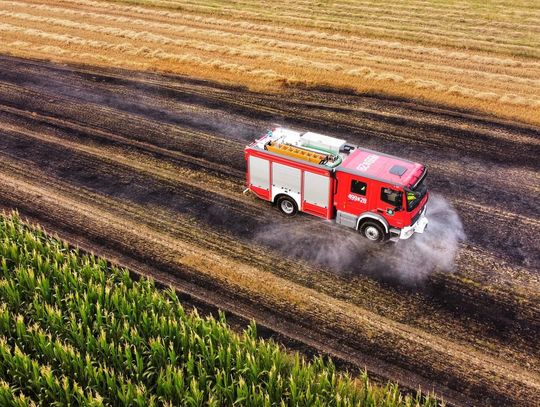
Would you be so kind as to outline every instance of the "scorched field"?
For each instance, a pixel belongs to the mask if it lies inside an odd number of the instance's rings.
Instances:
[[[373,376],[400,382],[402,388],[432,390],[454,405],[540,405],[540,262],[539,157],[537,36],[525,33],[537,33],[538,10],[525,4],[514,13],[495,17],[480,7],[455,16],[456,27],[474,27],[478,13],[499,21],[480,36],[458,36],[461,31],[437,26],[418,34],[409,58],[421,55],[426,66],[391,64],[398,71],[412,70],[423,79],[451,86],[451,76],[461,86],[498,95],[482,101],[474,96],[412,86],[404,81],[349,81],[347,71],[359,65],[354,59],[386,50],[396,62],[404,57],[398,46],[384,46],[408,41],[398,34],[428,16],[426,1],[408,11],[398,31],[385,24],[371,23],[385,41],[375,44],[343,40],[339,54],[322,35],[310,35],[313,43],[291,48],[299,33],[275,27],[288,27],[307,33],[329,32],[335,15],[306,20],[291,2],[282,20],[270,21],[274,7],[264,13],[248,1],[226,14],[232,22],[226,24],[214,15],[201,16],[206,6],[186,2],[180,11],[171,8],[178,3],[157,1],[115,3],[80,0],[47,2],[7,1],[0,4],[0,51],[20,56],[0,55],[0,207],[18,211],[62,238],[175,288],[193,301],[218,307],[234,315],[254,319],[280,341],[302,350],[330,355],[342,366],[356,371],[365,367]],[[244,146],[275,123],[339,137],[352,143],[424,163],[430,168],[430,226],[426,233],[395,245],[371,246],[354,233],[306,215],[287,220],[268,204],[241,193],[245,186]],[[318,65],[299,67],[268,55],[252,59],[243,48],[224,51],[238,35],[248,44],[264,45],[300,63],[313,54]],[[346,14],[339,28],[347,38],[364,38]],[[496,28],[515,33],[498,42],[488,40]],[[443,46],[455,51],[451,63],[433,50]],[[179,46],[186,60],[159,58],[171,53]],[[226,67],[207,62],[221,52]],[[252,27],[237,21],[262,15]],[[332,61],[344,68],[322,72]],[[176,74],[146,72],[147,68],[172,71]],[[375,5],[366,15],[378,22]],[[311,77],[302,87],[294,78]],[[225,45],[203,45],[200,38]],[[127,36],[127,28],[146,33]],[[186,41],[183,31],[199,38]],[[214,31],[230,32],[220,39]],[[349,83],[348,89],[330,87]],[[65,61],[44,62],[43,57]],[[503,98],[507,93],[523,99]],[[271,33],[285,37],[271,40]]]

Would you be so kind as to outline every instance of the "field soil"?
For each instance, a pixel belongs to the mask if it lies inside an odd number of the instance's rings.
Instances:
[[[245,318],[252,318],[281,339],[344,360],[351,369],[366,369],[377,378],[398,381],[403,388],[433,391],[453,405],[540,406],[540,316],[539,169],[539,127],[408,99],[316,88],[289,90],[282,94],[265,93],[178,76],[43,62],[0,56],[0,208],[17,210],[23,215],[72,242],[172,286],[192,298]],[[431,192],[431,224],[425,234],[395,245],[368,245],[357,234],[307,215],[284,218],[270,204],[241,193],[245,187],[244,147],[275,123],[320,132],[371,148],[428,164]]]

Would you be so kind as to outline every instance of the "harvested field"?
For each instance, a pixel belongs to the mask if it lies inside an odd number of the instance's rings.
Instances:
[[[329,86],[415,98],[480,110],[501,116],[540,124],[540,8],[538,3],[522,1],[502,1],[485,3],[458,1],[444,2],[413,0],[401,0],[389,6],[376,1],[298,2],[282,0],[271,3],[249,0],[202,2],[182,2],[155,0],[54,0],[44,3],[34,0],[7,0],[0,4],[0,52],[20,56],[125,67],[140,70],[158,70],[247,85],[256,90],[284,91],[282,87]]]
[[[0,207],[16,209],[60,236],[179,289],[187,295],[244,317],[254,318],[285,341],[290,340],[347,362],[349,367],[364,368],[381,378],[397,380],[406,388],[432,390],[456,405],[538,405],[540,401],[540,352],[536,343],[540,332],[539,217],[539,127],[409,100],[320,89],[288,89],[285,96],[171,75],[48,63],[2,56],[0,62]],[[429,233],[404,245],[376,247],[365,244],[353,233],[308,216],[283,219],[268,204],[240,194],[244,186],[243,146],[275,122],[315,130],[372,148],[426,163],[431,168],[430,183],[436,205],[442,214],[454,213],[449,201],[461,217],[467,239],[458,245],[454,272],[443,271],[453,264],[447,261]],[[343,243],[354,249],[348,262],[327,257],[313,261],[309,252],[293,251],[275,242],[286,240],[296,246],[303,238],[320,234],[333,239],[314,238],[310,243],[338,253]],[[427,270],[403,253],[428,244]],[[398,257],[403,263],[370,261]]]

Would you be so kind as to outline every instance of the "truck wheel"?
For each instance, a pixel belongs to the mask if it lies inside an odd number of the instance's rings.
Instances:
[[[383,227],[377,222],[370,221],[366,221],[366,222],[362,224],[360,231],[364,237],[373,242],[383,242],[387,237]]]
[[[297,206],[294,200],[291,198],[287,196],[283,196],[278,199],[277,204],[278,207],[281,212],[288,216],[294,216],[297,212],[298,211]]]

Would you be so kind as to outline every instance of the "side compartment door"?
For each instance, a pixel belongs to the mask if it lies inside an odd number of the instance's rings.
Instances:
[[[301,170],[298,168],[274,162],[272,164],[272,201],[278,195],[282,193],[292,197],[296,201],[298,208],[301,208],[301,202],[300,198],[301,188]]]
[[[330,213],[331,200],[330,191],[330,177],[314,173],[308,171],[304,171],[303,194],[302,210],[306,212],[314,215],[328,218]]]
[[[248,161],[249,181],[249,185],[250,189],[260,197],[269,201],[270,197],[270,162],[265,159],[250,155]]]

